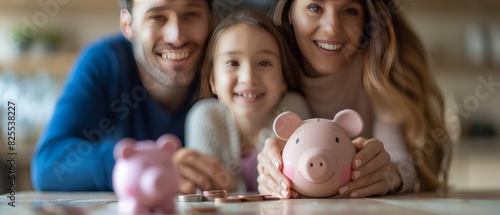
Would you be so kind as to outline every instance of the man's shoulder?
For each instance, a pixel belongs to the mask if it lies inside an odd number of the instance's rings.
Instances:
[[[130,42],[121,34],[114,34],[102,38],[87,45],[81,52],[73,68],[71,74],[67,76],[70,83],[76,83],[77,89],[81,89],[81,84],[85,84],[85,86],[100,87],[102,92],[106,92],[113,98],[125,92],[130,92],[130,88],[137,86],[139,78],[138,79],[137,68]]]
[[[75,67],[77,71],[84,72],[84,76],[90,73],[111,75],[115,76],[123,72],[124,70],[131,71],[136,69],[136,63],[131,44],[122,34],[113,34],[99,39],[87,45],[81,52]]]
[[[120,33],[114,33],[116,34],[111,34],[103,37],[96,40],[92,43],[90,44],[91,48],[92,46],[99,47],[101,46],[108,47],[124,45],[129,45],[130,43],[131,42]]]
[[[116,33],[118,34],[114,34],[106,36],[95,41],[89,44],[86,49],[86,52],[97,53],[95,52],[100,53],[110,52],[118,54],[118,56],[125,54],[128,54],[133,55],[133,54],[130,41],[125,38],[121,33]]]

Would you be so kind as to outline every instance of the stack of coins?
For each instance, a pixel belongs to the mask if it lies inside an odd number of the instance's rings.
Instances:
[[[260,195],[254,194],[256,195],[250,194],[246,194],[244,195],[239,195],[229,196],[225,198],[215,198],[214,202],[217,204],[224,203],[232,203],[247,202],[266,201],[280,200],[282,198],[272,196],[270,195]]]
[[[203,191],[203,200],[210,201],[214,201],[215,198],[226,198],[227,196],[227,191],[225,190],[213,190],[209,191]]]
[[[229,197],[226,190],[212,190],[210,191],[203,191],[203,194],[198,194],[178,195],[178,202],[195,202],[208,201],[212,201],[216,203],[229,203],[248,202],[263,201],[280,200],[281,198],[268,195],[249,194],[235,195],[230,195]]]
[[[224,203],[235,203],[242,202],[243,200],[237,196],[229,196],[225,198],[215,198],[214,200],[215,204]]]
[[[200,194],[189,194],[187,195],[179,195],[177,199],[178,199],[178,202],[201,202],[202,200],[202,195]]]

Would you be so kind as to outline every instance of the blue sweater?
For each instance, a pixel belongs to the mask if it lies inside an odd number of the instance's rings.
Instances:
[[[47,191],[112,191],[112,170],[115,163],[113,155],[113,149],[117,141],[125,137],[131,137],[139,140],[148,139],[156,140],[161,135],[167,133],[175,134],[184,142],[184,124],[186,115],[194,100],[198,84],[193,84],[194,87],[180,110],[174,113],[169,113],[162,109],[158,103],[151,98],[142,84],[130,42],[120,34],[103,40],[90,46],[80,55],[67,79],[66,85],[55,109],[53,116],[39,140],[32,165],[32,181],[36,190]]]

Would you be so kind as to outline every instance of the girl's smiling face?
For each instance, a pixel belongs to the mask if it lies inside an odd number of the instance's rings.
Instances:
[[[218,97],[220,101],[231,109],[235,116],[260,116],[270,114],[273,108],[278,104],[287,88],[283,76],[278,45],[271,35],[266,30],[246,24],[238,24],[226,30],[220,37],[216,45],[214,56],[214,65],[210,82],[212,90]]]

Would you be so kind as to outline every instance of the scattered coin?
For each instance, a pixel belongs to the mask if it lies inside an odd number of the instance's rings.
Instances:
[[[246,194],[244,195],[238,195],[238,198],[240,198],[244,201],[261,201],[264,199],[259,195]]]
[[[46,203],[48,204],[44,204],[37,206],[35,206],[35,210],[36,214],[47,215],[68,214],[82,215],[86,214],[85,210],[81,208],[69,205],[61,204],[54,204]]]
[[[181,202],[198,202],[202,201],[202,195],[200,194],[189,194],[187,195],[179,195],[178,197],[178,201]]]
[[[234,203],[241,202],[244,200],[236,196],[228,196],[230,197],[222,198],[215,198],[214,202],[217,204],[220,203]]]
[[[215,197],[203,197],[203,201],[214,201],[215,199]],[[221,198],[223,197],[218,197]]]
[[[201,207],[191,207],[188,212],[188,214],[213,214],[217,213],[217,208],[212,206],[205,206]]]
[[[270,201],[277,200],[281,200],[281,198],[279,197],[277,197],[269,195],[263,195],[265,196],[261,196],[264,201]]]

